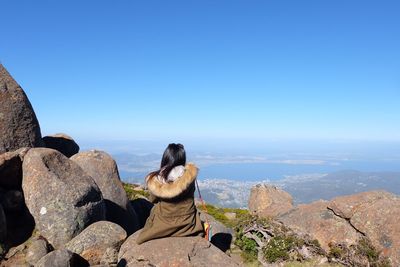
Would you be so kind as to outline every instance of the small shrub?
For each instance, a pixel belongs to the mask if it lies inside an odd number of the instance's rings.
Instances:
[[[284,261],[289,259],[290,257],[289,252],[297,246],[296,244],[298,240],[296,238],[292,237],[274,236],[276,237],[271,238],[267,244],[263,249],[264,257],[267,262],[271,263],[279,261]]]
[[[330,249],[328,256],[328,257],[332,258],[336,258],[341,259],[345,256],[345,252],[344,249],[339,246],[332,246]]]
[[[239,233],[236,238],[235,243],[242,251],[242,257],[244,261],[249,262],[256,261],[257,259],[258,252],[257,247],[257,243],[253,240],[248,238],[241,233]]]
[[[356,253],[361,256],[367,257],[368,260],[370,264],[370,266],[375,267],[391,267],[391,263],[390,262],[387,258],[383,257],[380,256],[380,251],[377,250],[372,244],[370,240],[366,238],[361,238],[355,247]]]
[[[379,258],[379,254],[380,254],[371,243],[368,239],[363,238],[361,239],[360,239],[356,246],[356,253],[367,257],[370,262],[374,262],[378,260]]]
[[[331,262],[339,262],[347,266],[360,266],[383,267],[391,267],[390,261],[386,258],[381,256],[379,251],[373,246],[370,240],[366,238],[363,238],[358,240],[357,244],[352,245],[348,246],[344,243],[334,244],[330,244],[330,251],[328,257]]]
[[[321,246],[318,240],[316,239],[312,239],[314,240],[310,240],[309,244],[310,242],[310,246],[311,245],[318,248],[321,248]]]

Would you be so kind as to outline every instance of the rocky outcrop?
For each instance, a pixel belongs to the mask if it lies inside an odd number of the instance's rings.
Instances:
[[[384,191],[372,191],[334,198],[330,201],[319,201],[303,205],[299,205],[294,209],[278,217],[285,225],[298,232],[310,234],[313,238],[317,239],[323,248],[328,251],[333,244],[344,244],[347,246],[357,245],[361,239],[366,238],[370,241],[377,251],[381,252],[381,256],[388,257],[393,266],[400,266],[400,224],[397,222],[400,217],[400,197]]]
[[[371,191],[369,192],[364,192],[356,194],[344,196],[337,197],[332,199],[328,204],[328,208],[335,212],[335,214],[343,218],[347,219],[351,219],[356,213],[365,209],[370,205],[378,201],[385,199],[396,200],[397,198],[396,196],[388,192],[384,191]]]
[[[252,215],[257,215],[261,217],[275,217],[288,211],[293,208],[293,200],[290,194],[274,186],[263,184],[259,184],[253,187],[252,187],[249,200],[249,210]]]
[[[328,204],[328,208],[334,212],[339,217],[344,218],[358,231],[370,239],[372,243],[378,250],[382,251],[382,255],[389,257],[393,266],[400,266],[400,225],[399,221],[400,215],[400,197],[384,191],[373,191],[335,198]]]
[[[8,151],[12,151],[22,147],[32,147],[43,146],[39,124],[30,102],[22,89],[3,66],[0,63],[0,154]]]
[[[108,265],[117,264],[117,257],[120,247],[127,237],[126,231],[118,225],[114,223],[106,221],[100,221],[89,226],[77,236],[67,243],[65,247],[69,250],[78,254],[88,261],[90,265],[103,264]]]
[[[25,243],[15,247],[11,248],[8,252],[4,257],[3,260],[0,260],[0,267],[12,267],[16,266],[21,267],[30,267],[30,265],[26,260],[26,254],[27,246]]]
[[[29,151],[24,158],[23,167],[23,181],[22,185],[26,204],[35,221],[37,229],[55,248],[59,248],[77,235],[90,224],[105,218],[105,207],[102,195],[94,180],[81,169],[78,164],[69,159],[56,150],[44,148],[34,148]]]
[[[220,267],[233,266],[238,266],[238,264],[231,258],[210,243],[202,237],[172,237],[152,240],[139,245],[135,242],[140,230],[127,239],[121,247],[118,257],[119,260],[118,267],[129,266],[184,266],[200,266],[204,267],[213,266]]]
[[[22,162],[23,158],[29,149],[30,148],[22,148],[15,151],[0,154],[0,187],[8,189],[17,189],[17,190],[21,189],[22,179]]]
[[[106,219],[120,225],[130,234],[138,229],[138,218],[127,197],[126,193],[120,180],[117,165],[111,156],[104,152],[95,150],[82,152],[70,158],[79,165],[80,165],[83,170],[95,180],[101,191],[106,204]]]
[[[80,267],[89,266],[89,264],[82,258],[79,255],[65,249],[59,249],[61,250],[56,250],[51,252],[39,260],[35,266],[36,267]]]
[[[0,261],[0,267],[12,267],[17,266],[21,267],[23,266],[29,267],[35,265],[38,260],[39,260],[49,252],[51,248],[46,241],[42,238],[34,234],[31,238],[19,245],[11,248],[5,256],[5,259],[2,261]]]
[[[318,240],[322,248],[329,252],[329,243],[333,242],[334,243],[345,242],[348,244],[355,244],[361,236],[361,234],[349,224],[346,220],[335,215],[331,210],[327,209],[329,202],[321,200],[310,204],[305,204],[299,205],[294,209],[278,218],[284,225],[289,227],[299,233],[308,234],[313,238]]]
[[[45,147],[57,150],[58,151],[65,155],[66,157],[70,157],[78,153],[80,148],[78,144],[73,140],[73,138],[63,133],[59,133],[57,134],[43,137],[43,141],[45,145]]]

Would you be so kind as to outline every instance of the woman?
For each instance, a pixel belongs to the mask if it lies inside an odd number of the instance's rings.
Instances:
[[[147,187],[150,193],[150,199],[155,205],[152,209],[144,227],[137,238],[137,243],[140,244],[149,240],[171,236],[186,236],[203,235],[204,231],[203,226],[196,208],[194,202],[195,181],[198,171],[197,167],[192,163],[186,164],[186,154],[183,145],[179,144],[169,144],[162,157],[160,169],[149,174],[146,178]]]

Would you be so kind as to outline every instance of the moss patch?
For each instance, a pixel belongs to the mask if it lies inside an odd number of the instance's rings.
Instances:
[[[258,250],[257,249],[257,243],[253,240],[246,237],[242,234],[238,234],[240,235],[236,237],[235,243],[242,251],[241,255],[243,260],[246,262],[252,262],[257,261]]]
[[[149,196],[149,192],[144,190],[140,190],[134,189],[138,187],[138,185],[127,183],[123,183],[123,186],[129,200],[134,200],[139,198],[142,197],[148,198]]]
[[[216,206],[210,204],[206,204],[207,213],[220,222],[226,226],[232,228],[234,228],[250,217],[249,212],[249,211],[245,209],[225,208],[216,207]],[[229,213],[228,212],[236,214],[236,218],[231,220],[226,217],[224,213]],[[203,205],[198,205],[197,208],[202,211],[206,211]]]

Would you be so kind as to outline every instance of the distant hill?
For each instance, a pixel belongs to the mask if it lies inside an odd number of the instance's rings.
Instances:
[[[362,172],[351,170],[347,170],[345,171],[335,172],[320,177],[316,179],[309,179],[299,180],[288,178],[275,183],[291,194],[294,198],[296,203],[308,203],[320,199],[328,200],[336,196],[345,195],[374,190],[378,189],[382,189],[396,194],[400,194],[400,172]]]

